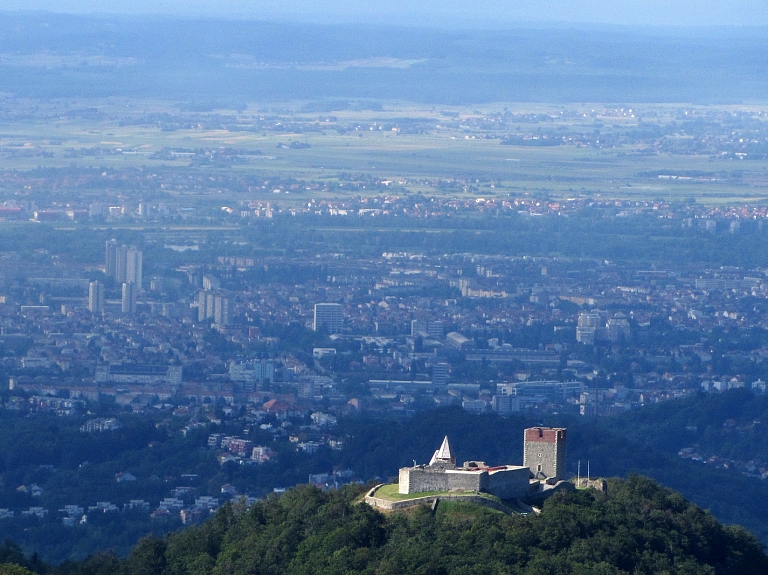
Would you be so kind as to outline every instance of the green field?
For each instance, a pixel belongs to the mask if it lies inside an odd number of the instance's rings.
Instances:
[[[256,176],[305,182],[389,181],[392,188],[427,195],[501,197],[543,194],[553,198],[586,195],[596,198],[647,199],[690,199],[711,203],[759,202],[768,199],[768,159],[741,160],[726,151],[743,144],[723,142],[738,132],[714,120],[676,132],[681,105],[640,105],[636,116],[624,117],[597,105],[494,104],[477,109],[423,107],[391,102],[378,111],[342,111],[326,114],[301,112],[301,102],[267,110],[255,102],[244,111],[222,110],[197,114],[181,112],[171,103],[156,101],[104,100],[5,104],[16,107],[0,131],[0,159],[5,170],[27,171],[42,168],[97,168],[107,170],[166,170],[215,178],[216,174]],[[768,122],[760,109],[744,107],[687,107],[697,114],[714,118],[747,115],[752,119],[742,129],[760,143]],[[227,164],[196,165],[184,156],[152,157],[163,150],[215,150],[229,147],[246,154]],[[553,146],[501,145],[501,137],[534,137],[538,133],[571,135],[596,140],[589,145],[571,144]],[[502,114],[537,114],[547,119],[496,125],[489,119]],[[644,142],[629,140],[627,135],[649,129],[665,131],[658,150],[646,135]],[[659,180],[657,173],[703,173],[706,177],[683,180]],[[711,152],[687,152],[685,146],[700,144],[699,140],[713,141]],[[390,126],[413,126],[416,121],[419,134],[393,130]],[[275,199],[270,190],[257,190],[249,196]],[[381,185],[371,185],[355,193],[381,193]],[[313,192],[312,197],[337,197],[343,190],[331,193]],[[192,191],[167,191],[178,197],[205,193]],[[281,202],[304,201],[281,195]],[[604,148],[599,143],[600,137],[610,142]],[[290,148],[291,144],[310,147]]]

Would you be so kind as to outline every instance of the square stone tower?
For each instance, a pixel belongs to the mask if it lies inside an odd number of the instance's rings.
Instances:
[[[523,467],[529,467],[535,478],[559,480],[564,478],[566,467],[566,442],[567,430],[563,428],[556,428],[536,427],[526,429],[524,433],[524,458]]]

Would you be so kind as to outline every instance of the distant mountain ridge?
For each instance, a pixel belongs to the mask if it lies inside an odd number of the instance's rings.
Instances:
[[[362,25],[319,25],[231,20],[199,20],[162,17],[84,16],[4,13],[0,22],[0,91],[22,97],[147,97],[216,102],[309,100],[330,98],[395,99],[428,103],[460,104],[507,101],[575,102],[676,102],[735,103],[765,100],[768,28],[701,28],[698,33],[650,28],[535,26],[505,30],[452,30]]]

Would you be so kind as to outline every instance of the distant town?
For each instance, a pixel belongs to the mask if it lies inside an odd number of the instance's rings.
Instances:
[[[182,264],[163,277],[144,274],[141,249],[109,239],[103,246],[104,263],[93,265],[37,250],[32,261],[6,251],[0,263],[6,282],[0,310],[9,390],[26,393],[30,400],[8,402],[8,409],[52,409],[64,415],[73,413],[87,401],[109,397],[136,412],[194,405],[300,414],[320,408],[330,413],[362,410],[407,412],[458,402],[467,410],[565,412],[604,416],[701,390],[715,392],[742,386],[764,394],[766,383],[752,374],[768,353],[766,346],[733,350],[714,358],[717,346],[694,335],[719,330],[765,328],[762,306],[745,306],[743,302],[766,296],[766,269],[731,267],[692,269],[690,265],[649,269],[608,261],[460,253],[439,256],[412,252],[384,252],[377,256],[299,253],[288,256],[243,257],[224,252],[208,263]],[[677,219],[678,225],[710,230],[724,227],[727,234],[757,233],[762,223],[756,216],[727,218],[736,210]],[[304,348],[280,335],[291,328],[307,335]],[[671,208],[662,204],[633,208],[658,211],[660,217],[674,218]],[[360,203],[397,206],[399,198],[368,198]],[[258,276],[272,269],[286,277],[264,283]],[[151,208],[144,206],[128,217],[140,220]],[[662,317],[667,341],[656,336]],[[462,209],[474,210],[485,203],[475,201]],[[196,253],[194,242],[179,253]],[[12,279],[24,274],[24,285]]]

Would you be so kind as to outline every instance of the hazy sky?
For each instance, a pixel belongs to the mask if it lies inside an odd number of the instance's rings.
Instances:
[[[58,12],[85,13],[168,14],[182,16],[222,16],[319,22],[360,22],[400,24],[475,25],[500,25],[529,22],[543,22],[665,26],[768,25],[768,0],[474,0],[329,0],[1,0],[0,10],[48,10]]]

